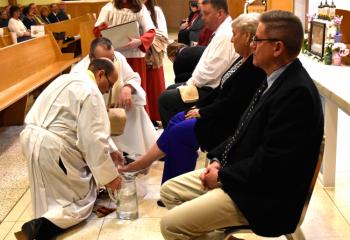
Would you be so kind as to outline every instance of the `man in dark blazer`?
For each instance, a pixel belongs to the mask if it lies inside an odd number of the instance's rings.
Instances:
[[[267,75],[267,88],[262,88],[256,94],[251,104],[243,115],[234,134],[207,155],[211,162],[208,167],[177,177],[163,184],[161,191],[161,199],[170,210],[161,220],[161,230],[165,239],[193,239],[213,230],[230,226],[249,225],[256,234],[271,237],[294,232],[298,224],[316,166],[323,133],[323,115],[318,92],[312,80],[297,58],[303,41],[303,29],[299,18],[290,12],[282,11],[270,11],[262,15],[256,34],[251,45],[254,49],[254,64],[264,70]]]
[[[63,1],[59,3],[58,6],[59,9],[57,13],[57,16],[60,21],[69,20],[68,15],[66,13],[66,6],[65,1],[64,3]]]
[[[52,23],[59,22],[60,20],[57,15],[58,13],[58,7],[56,3],[52,3],[52,5],[51,3],[49,7],[50,9],[50,15],[49,13],[48,18],[51,24]]]

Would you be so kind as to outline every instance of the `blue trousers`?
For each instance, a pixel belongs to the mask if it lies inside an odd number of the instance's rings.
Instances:
[[[195,169],[196,163],[198,156],[197,149],[198,151],[199,145],[195,136],[194,127],[197,119],[191,119],[185,120],[185,112],[180,112],[173,117],[172,117],[164,131],[157,141],[158,146],[166,155],[164,158],[164,168],[162,180],[162,184],[169,179],[191,171]]]

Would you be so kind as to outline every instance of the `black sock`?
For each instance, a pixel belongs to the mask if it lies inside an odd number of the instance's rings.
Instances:
[[[31,220],[31,221],[27,222],[22,226],[22,230],[27,236],[29,240],[34,240],[32,239],[41,240],[47,240],[51,239],[64,231],[65,230],[57,226],[47,219],[42,217],[41,218]]]

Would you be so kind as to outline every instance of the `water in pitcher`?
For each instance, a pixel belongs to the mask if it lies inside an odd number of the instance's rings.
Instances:
[[[124,180],[121,188],[118,192],[116,201],[117,211],[117,218],[125,220],[132,220],[138,218],[138,208],[137,193],[136,188],[135,177],[133,176],[127,176],[129,177],[124,176]]]

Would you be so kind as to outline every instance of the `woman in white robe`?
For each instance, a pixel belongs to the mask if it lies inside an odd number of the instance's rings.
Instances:
[[[139,73],[141,80],[141,85],[148,96],[147,87],[147,75],[146,71],[145,54],[151,46],[156,33],[155,28],[147,9],[139,0],[114,0],[113,3],[108,3],[103,7],[95,24],[95,35],[100,35],[99,29],[100,30],[108,26],[113,26],[133,21],[137,21],[140,31],[140,39],[131,39],[127,45],[118,50],[126,57],[128,62],[134,71]],[[146,110],[148,113],[148,107],[146,104]]]
[[[26,126],[21,135],[21,145],[23,153],[28,162],[31,197],[33,211],[35,219],[23,224],[20,234],[24,234],[29,239],[49,239],[62,230],[77,224],[87,218],[91,214],[94,203],[97,197],[97,186],[105,186],[115,190],[120,188],[121,180],[113,160],[122,160],[121,154],[117,154],[117,158],[111,153],[117,150],[110,138],[110,125],[103,99],[101,92],[106,92],[118,78],[112,62],[107,59],[96,59],[91,64],[90,70],[83,73],[62,75],[52,82],[40,95],[26,117],[25,122]]]

